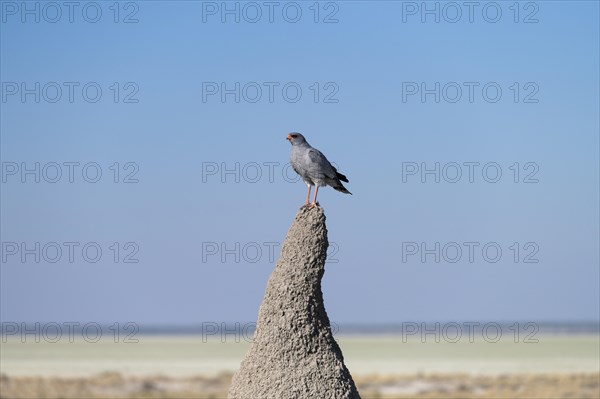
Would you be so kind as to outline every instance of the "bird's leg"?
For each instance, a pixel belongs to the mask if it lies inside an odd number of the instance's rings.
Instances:
[[[306,205],[308,205],[310,201],[311,187],[312,186],[307,184],[308,188],[308,192],[306,201]]]
[[[317,184],[316,189],[313,202],[311,205],[311,209],[312,207],[316,207],[318,206],[317,201],[317,197],[319,189],[319,187]]]

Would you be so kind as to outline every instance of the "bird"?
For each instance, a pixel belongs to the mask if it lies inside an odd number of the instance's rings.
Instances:
[[[305,206],[318,207],[317,198],[319,187],[330,186],[336,190],[348,194],[353,194],[345,188],[342,182],[349,182],[346,176],[338,172],[335,168],[320,151],[314,148],[308,143],[303,135],[297,132],[292,132],[287,135],[287,140],[289,140],[292,146],[290,158],[291,165],[295,172],[301,177],[308,187],[308,192]],[[311,186],[316,187],[313,203],[310,203]]]

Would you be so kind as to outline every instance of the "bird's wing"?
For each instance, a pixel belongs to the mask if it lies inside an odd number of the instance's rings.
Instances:
[[[327,159],[320,151],[313,148],[310,148],[305,155],[305,161],[308,166],[307,168],[311,173],[322,174],[330,178],[336,178],[337,172],[336,170]]]

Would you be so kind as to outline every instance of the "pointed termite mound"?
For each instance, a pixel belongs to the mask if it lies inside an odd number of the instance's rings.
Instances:
[[[343,355],[331,332],[330,322],[324,307],[321,285],[325,264],[328,244],[324,213],[322,209],[304,207],[298,212],[283,244],[281,256],[269,280],[265,295],[260,308],[255,335],[250,349],[233,378],[228,397],[232,399],[247,399],[336,398],[360,398],[353,380],[343,361]]]

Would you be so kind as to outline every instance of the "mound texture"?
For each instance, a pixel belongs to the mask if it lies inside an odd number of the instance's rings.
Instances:
[[[232,399],[265,399],[316,398],[325,399],[360,398],[352,377],[344,364],[342,353],[332,335],[329,320],[325,310],[321,288],[328,244],[324,213],[322,209],[304,207],[298,212],[283,244],[281,256],[269,280],[265,295],[259,311],[257,326],[252,346],[244,359],[238,372],[234,375],[228,397]]]

